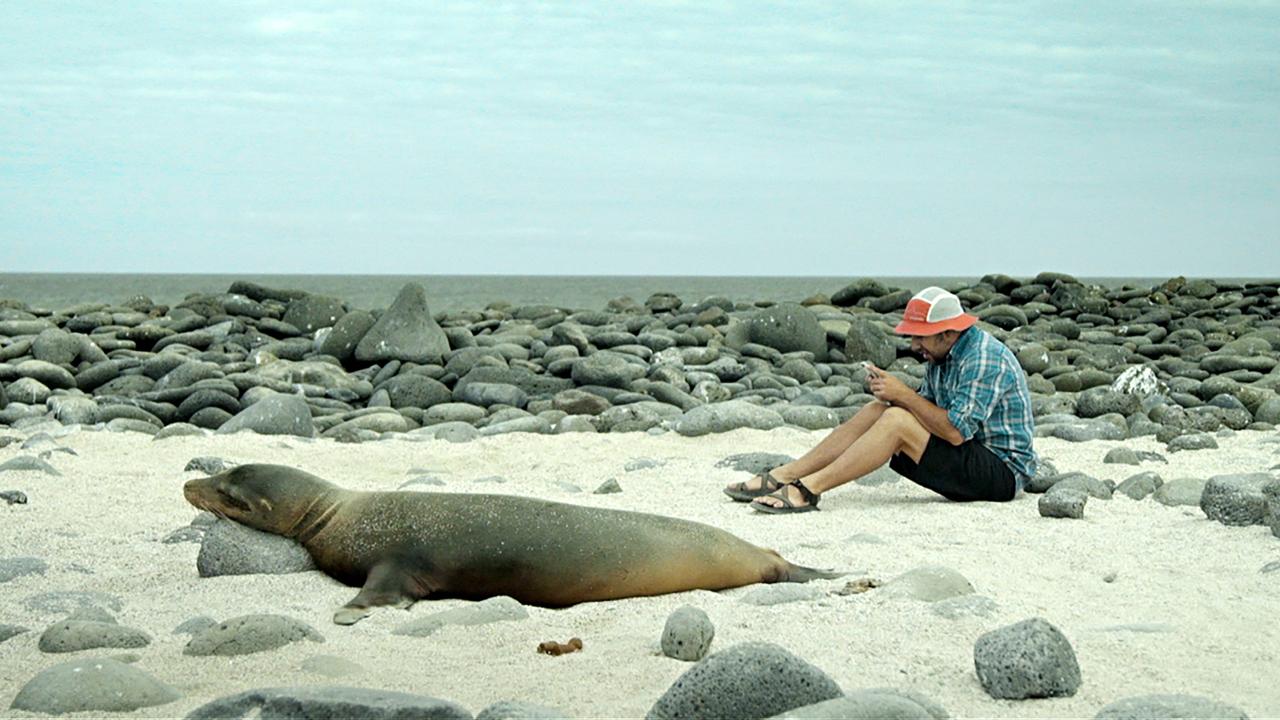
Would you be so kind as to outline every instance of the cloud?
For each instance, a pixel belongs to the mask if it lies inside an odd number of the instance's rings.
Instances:
[[[250,30],[257,34],[267,36],[303,35],[326,33],[332,30],[342,22],[351,18],[352,14],[348,12],[335,11],[326,13],[304,12],[297,12],[264,16],[256,19],[250,23]]]

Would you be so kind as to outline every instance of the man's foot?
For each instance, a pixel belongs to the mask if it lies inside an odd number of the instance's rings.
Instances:
[[[773,514],[782,514],[817,511],[820,495],[812,492],[801,482],[787,483],[779,488],[775,492],[758,497],[752,501],[751,506],[756,511]]]
[[[784,485],[793,481],[780,478],[773,474],[773,471],[765,471],[748,480],[731,484],[724,489],[725,494],[737,502],[748,502],[755,498],[767,495],[776,491]]]

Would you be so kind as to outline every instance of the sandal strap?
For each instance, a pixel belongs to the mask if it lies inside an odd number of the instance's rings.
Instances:
[[[820,500],[820,494],[813,493],[803,482],[798,480],[790,485],[794,486],[797,489],[806,503],[813,506],[817,506]]]

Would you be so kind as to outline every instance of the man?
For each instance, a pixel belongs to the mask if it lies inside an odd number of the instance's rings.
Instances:
[[[930,286],[913,296],[894,332],[911,336],[911,349],[927,360],[924,381],[918,394],[887,372],[867,363],[870,391],[879,402],[870,402],[801,458],[724,489],[729,496],[767,514],[815,511],[822,493],[863,476],[887,462],[894,471],[954,501],[1010,501],[1034,474],[1037,461],[1032,445],[1034,426],[1026,377],[1012,352],[987,332],[973,326],[977,319],[963,311],[958,297],[939,288]]]

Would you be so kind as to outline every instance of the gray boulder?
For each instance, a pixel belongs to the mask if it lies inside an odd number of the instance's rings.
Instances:
[[[685,413],[676,420],[674,427],[675,431],[684,436],[698,436],[743,428],[750,428],[766,430],[783,425],[783,419],[777,412],[742,400],[733,400],[724,402],[706,405],[695,408]]]
[[[1068,487],[1055,486],[1043,495],[1038,502],[1038,512],[1042,517],[1055,518],[1081,519],[1089,496],[1086,492]]]
[[[1267,501],[1263,490],[1269,483],[1280,485],[1280,481],[1268,473],[1249,473],[1212,476],[1205,485],[1199,503],[1208,518],[1232,526],[1245,526],[1265,523],[1267,519]]]
[[[718,468],[730,468],[736,471],[756,474],[792,462],[795,458],[785,454],[761,452],[738,453],[725,457],[714,465]]]
[[[1139,465],[1141,461],[1137,453],[1132,449],[1125,447],[1116,447],[1107,452],[1103,459],[1104,464],[1116,464]]]
[[[187,716],[187,720],[226,720],[238,718],[359,718],[363,720],[471,720],[471,714],[460,706],[448,701],[432,697],[391,691],[335,686],[305,686],[255,689],[217,699],[197,708]]]
[[[580,385],[591,385],[607,387],[626,388],[634,381],[645,376],[646,370],[643,364],[630,361],[621,353],[610,351],[599,351],[574,363],[571,373],[573,380]]]
[[[243,430],[250,430],[260,434],[283,435],[291,435],[303,437],[312,437],[316,434],[310,409],[303,397],[294,395],[276,394],[265,397],[246,408],[221,425],[216,432],[220,434],[227,434]]]
[[[815,704],[793,709],[772,717],[777,720],[789,719],[802,720],[946,720],[949,716],[943,710],[940,716],[913,698],[914,693],[907,694],[886,690],[862,690]]]
[[[347,313],[341,300],[332,297],[309,294],[290,301],[283,317],[283,322],[292,325],[305,334],[309,335],[321,328],[332,327]]]
[[[1095,720],[1248,720],[1248,715],[1239,708],[1203,697],[1177,694],[1155,694],[1125,698],[1111,703],[1102,708],[1095,717]]]
[[[1093,418],[1112,413],[1117,413],[1127,416],[1139,410],[1141,399],[1135,395],[1115,391],[1108,387],[1094,387],[1083,392],[1077,397],[1076,412],[1080,417]]]
[[[1155,472],[1147,471],[1129,477],[1117,485],[1115,492],[1123,494],[1135,500],[1141,500],[1151,495],[1163,485],[1163,479]]]
[[[353,358],[357,345],[375,324],[375,320],[372,314],[363,310],[354,310],[343,315],[324,338],[319,349],[322,354],[330,355],[343,362],[347,362]]]
[[[813,353],[815,360],[821,362],[827,359],[827,347],[826,332],[813,311],[796,303],[780,303],[774,306],[757,311],[747,322],[750,342],[773,348],[781,352],[805,351]]]
[[[424,364],[431,363],[440,364],[449,349],[447,336],[432,317],[427,304],[425,289],[418,283],[407,283],[391,306],[382,315],[358,343],[355,352],[356,359],[365,362],[383,362],[394,360]]]
[[[1270,526],[1272,532],[1276,537],[1280,537],[1280,484],[1276,483],[1272,483],[1265,486],[1263,491],[1266,504],[1266,524]]]
[[[316,570],[313,559],[304,547],[293,539],[257,530],[229,520],[218,519],[204,532],[197,560],[197,569],[200,577],[253,574],[283,574]]]
[[[842,696],[840,688],[826,673],[778,646],[770,643],[751,642],[737,645],[706,657],[681,675],[646,714],[647,720],[674,720],[678,718],[721,717],[748,720],[770,717],[790,710]]]
[[[184,648],[183,654],[193,656],[235,656],[271,650],[304,640],[323,642],[323,637],[309,625],[300,621],[280,615],[255,614],[236,617],[223,622],[195,634]]]
[[[58,365],[41,360],[26,360],[17,364],[16,371],[20,377],[33,379],[49,389],[69,389],[77,387],[74,376],[66,369]]]
[[[503,405],[520,408],[524,408],[528,403],[528,395],[520,388],[512,384],[475,382],[465,386],[461,392],[455,394],[455,400],[459,402],[487,408],[493,405]]]
[[[417,620],[401,625],[393,630],[391,634],[418,637],[423,637],[433,634],[445,625],[478,625],[504,621],[522,620],[528,618],[527,610],[516,600],[507,596],[496,596],[472,604],[437,612]]]
[[[1113,495],[1113,490],[1107,483],[1082,473],[1073,472],[1062,475],[1050,490],[1064,490],[1069,489],[1083,492],[1092,497],[1103,500],[1110,500]]]
[[[910,570],[888,581],[885,585],[885,594],[907,597],[931,603],[974,593],[974,586],[963,575],[948,567],[937,565],[927,565]]]
[[[1167,447],[1170,452],[1176,452],[1186,450],[1216,449],[1219,447],[1214,437],[1206,433],[1188,433],[1172,438],[1168,443]]]
[[[976,672],[985,691],[995,699],[1019,699],[1073,696],[1081,684],[1080,670],[1073,647],[1057,628],[1042,618],[1032,618],[1021,622],[985,633],[975,642],[974,655]]]
[[[663,654],[669,657],[684,661],[699,661],[706,655],[714,638],[715,628],[706,613],[700,609],[689,605],[685,605],[678,608],[669,615],[665,624],[660,643]]]
[[[98,619],[83,620],[72,617],[54,624],[44,631],[38,641],[38,647],[43,653],[64,653],[99,648],[140,648],[150,644],[151,639],[148,634],[140,630],[120,625],[110,616],[103,613]]]
[[[140,708],[165,704],[178,700],[181,696],[177,691],[143,671],[112,659],[93,657],[78,659],[50,667],[36,675],[23,686],[12,702],[11,709],[55,715],[77,712],[131,712]]]
[[[867,361],[883,369],[888,367],[896,358],[896,347],[889,333],[880,322],[864,318],[852,319],[844,349],[847,362],[853,363]]]
[[[1199,506],[1207,480],[1203,478],[1183,477],[1167,481],[1156,490],[1152,496],[1156,501],[1167,506]]]
[[[447,386],[435,379],[419,374],[414,373],[394,377],[382,384],[380,388],[388,393],[391,407],[396,408],[414,407],[419,408],[431,408],[440,404],[448,403],[454,398]]]

